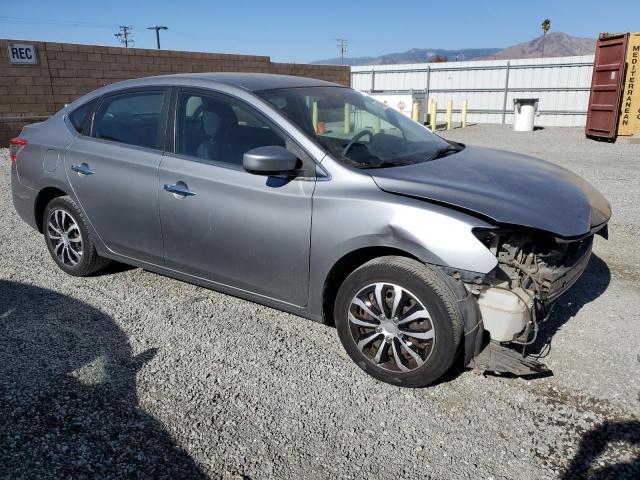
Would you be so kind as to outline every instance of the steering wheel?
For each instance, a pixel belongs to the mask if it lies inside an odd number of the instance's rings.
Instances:
[[[344,149],[342,153],[344,157],[353,145],[355,143],[363,137],[368,135],[371,138],[373,138],[374,133],[370,131],[365,129],[356,134],[349,142]]]

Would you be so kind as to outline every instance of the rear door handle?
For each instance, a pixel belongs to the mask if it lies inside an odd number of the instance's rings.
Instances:
[[[93,170],[91,170],[87,164],[84,163],[80,165],[73,165],[72,164],[71,169],[76,172],[80,175],[83,176],[87,175],[91,175],[95,173]]]
[[[176,184],[165,184],[163,189],[169,192],[183,197],[190,196],[195,196],[196,192],[193,191],[184,186]]]

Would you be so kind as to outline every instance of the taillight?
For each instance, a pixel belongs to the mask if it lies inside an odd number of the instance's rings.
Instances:
[[[26,146],[28,142],[24,138],[17,137],[10,140],[10,158],[12,162],[16,162],[18,153]]]

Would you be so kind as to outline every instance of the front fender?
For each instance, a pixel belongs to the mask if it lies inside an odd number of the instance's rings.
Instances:
[[[399,246],[405,245],[415,251],[414,255],[424,262],[473,272],[488,273],[497,265],[497,259],[475,236],[471,230],[482,225],[489,226],[484,222],[452,210],[441,208],[440,211],[430,208],[426,205],[420,204],[415,206],[403,205],[393,210],[387,227]]]
[[[369,177],[370,184],[363,183],[342,190],[341,186],[332,182],[318,182],[313,200],[313,223],[311,237],[310,292],[308,307],[313,315],[321,310],[323,286],[328,274],[336,263],[346,255],[360,249],[374,247],[386,247],[403,251],[425,263],[485,274],[497,266],[497,259],[473,234],[472,229],[480,227],[486,228],[492,225],[470,215],[417,199],[388,193],[379,190]]]

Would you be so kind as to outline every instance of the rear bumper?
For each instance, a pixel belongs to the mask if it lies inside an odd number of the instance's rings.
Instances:
[[[22,219],[33,228],[37,229],[35,214],[35,203],[37,195],[37,191],[21,184],[17,174],[15,162],[13,164],[11,170],[11,180],[12,196],[15,210]]]

